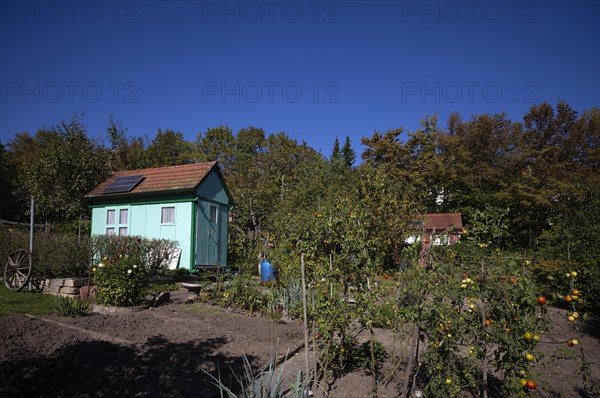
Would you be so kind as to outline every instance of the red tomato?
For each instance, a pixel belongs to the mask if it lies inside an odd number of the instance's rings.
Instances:
[[[535,390],[537,387],[537,383],[534,381],[528,380],[526,383],[526,388],[530,390]]]

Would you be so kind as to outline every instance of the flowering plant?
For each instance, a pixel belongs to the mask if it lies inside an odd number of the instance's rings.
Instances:
[[[99,304],[115,306],[131,306],[138,305],[143,298],[144,290],[146,286],[147,268],[137,253],[129,254],[125,249],[116,257],[103,257],[101,262],[93,265],[92,270],[94,284],[97,290],[96,299]]]

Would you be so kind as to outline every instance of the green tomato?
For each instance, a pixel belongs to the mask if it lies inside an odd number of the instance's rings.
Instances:
[[[521,378],[520,381],[520,385],[524,387],[525,387],[525,386],[527,382],[527,380],[523,378]]]
[[[525,355],[525,356],[528,361],[532,361],[536,358],[535,357],[532,353],[528,352]]]

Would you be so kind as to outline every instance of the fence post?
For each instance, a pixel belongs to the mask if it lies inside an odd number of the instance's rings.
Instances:
[[[30,233],[29,246],[29,250],[32,254],[33,256],[34,242],[34,232],[35,204],[35,200],[33,196],[31,197],[30,212]]]
[[[34,245],[34,231],[35,223],[34,225],[35,211],[35,200],[33,196],[31,196],[30,215],[30,229],[29,250],[33,259]],[[30,278],[28,284],[28,288],[30,292],[32,289],[32,285],[31,278]]]
[[[485,343],[484,346],[482,362],[482,397],[484,398],[488,398],[488,364],[486,356],[487,356],[487,343]],[[486,316],[486,302],[482,298],[481,311],[481,317],[483,329],[486,330],[486,322],[485,324]],[[481,261],[481,278],[484,282],[486,277],[485,272],[485,264],[483,258]]]

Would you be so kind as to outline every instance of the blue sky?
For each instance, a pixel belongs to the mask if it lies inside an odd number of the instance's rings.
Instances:
[[[207,128],[227,124],[235,131],[251,125],[263,127],[268,134],[283,131],[329,155],[335,136],[350,136],[356,150],[361,153],[360,138],[397,127],[414,130],[425,115],[438,114],[443,125],[453,110],[468,118],[475,114],[506,112],[514,120],[520,120],[533,103],[566,101],[578,111],[600,105],[600,1],[486,1],[456,2],[434,1],[143,1],[25,2],[0,0],[0,142],[7,143],[16,133],[53,125],[80,112],[91,136],[102,137],[109,113],[121,120],[129,135],[153,137],[159,127],[181,131],[190,141]]]

